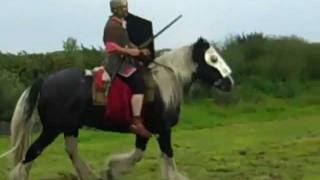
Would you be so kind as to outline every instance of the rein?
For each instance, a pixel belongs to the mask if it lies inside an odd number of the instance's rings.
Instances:
[[[154,62],[156,61],[152,62],[149,66],[155,64],[153,65],[158,65],[165,68],[174,73],[174,70],[170,67],[166,65],[162,64],[158,62]],[[153,67],[148,67],[151,69],[153,69],[157,66],[151,66]]]

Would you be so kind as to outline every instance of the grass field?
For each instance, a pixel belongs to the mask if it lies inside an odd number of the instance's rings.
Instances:
[[[173,141],[177,164],[181,172],[194,180],[243,180],[247,179],[254,180],[301,180],[320,180],[320,107],[319,98],[305,96],[290,100],[267,98],[257,102],[241,102],[237,105],[223,106],[216,106],[210,99],[191,102],[187,101],[184,106],[180,124],[174,130]],[[80,152],[83,158],[98,172],[102,167],[107,156],[120,152],[126,152],[132,149],[134,144],[134,137],[130,135],[122,135],[97,131],[82,130],[80,134]],[[61,172],[75,172],[64,150],[62,135],[52,145],[47,148],[34,164],[31,173],[31,180],[46,179],[64,179],[57,174]],[[160,179],[159,152],[156,141],[152,139],[149,144],[145,157],[135,168],[132,172],[121,179],[125,180],[141,180]],[[9,166],[8,159],[0,159],[0,178],[6,179]],[[1,136],[0,141],[0,152],[4,152],[8,148],[9,142],[7,136]]]

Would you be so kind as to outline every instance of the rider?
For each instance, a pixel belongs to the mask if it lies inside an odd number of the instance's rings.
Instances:
[[[128,85],[131,90],[133,94],[131,98],[131,104],[133,116],[133,123],[130,127],[131,131],[146,138],[151,137],[151,133],[144,127],[143,122],[141,115],[143,104],[144,95],[145,87],[141,70],[140,69],[140,63],[134,59],[140,56],[150,56],[150,51],[146,49],[140,49],[132,43],[130,42],[126,28],[126,22],[124,18],[128,16],[128,4],[127,0],[110,0],[110,6],[112,14],[107,22],[104,30],[104,34],[103,39],[106,49],[106,54],[108,57],[105,63],[105,67],[112,76],[112,77],[116,76],[120,78]]]

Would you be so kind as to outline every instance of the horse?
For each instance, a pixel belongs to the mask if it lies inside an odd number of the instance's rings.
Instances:
[[[23,180],[28,179],[28,175],[33,161],[41,154],[46,147],[52,143],[59,134],[63,133],[65,141],[65,149],[71,160],[79,179],[84,180],[98,179],[97,177],[80,157],[77,145],[77,140],[81,127],[85,126],[107,131],[126,132],[130,132],[116,127],[111,124],[105,124],[103,119],[104,107],[92,105],[92,93],[91,89],[94,78],[85,75],[85,70],[76,68],[70,68],[62,70],[51,75],[44,79],[38,79],[29,87],[23,92],[18,101],[13,114],[11,124],[11,150],[4,155],[13,154],[14,160],[14,167],[9,174],[9,180]],[[148,65],[156,85],[154,100],[145,104],[144,119],[145,127],[151,132],[157,136],[157,140],[161,151],[163,163],[162,177],[169,180],[178,179],[188,179],[178,171],[175,163],[171,139],[171,128],[177,124],[179,119],[180,109],[185,89],[194,81],[199,80],[211,86],[227,92],[232,90],[234,83],[231,74],[232,72],[230,68],[214,47],[205,39],[199,38],[195,43],[178,48],[165,53],[158,57]],[[136,135],[135,148],[129,153],[115,156],[111,158],[108,167],[101,176],[102,179],[112,179],[117,178],[122,174],[129,171],[135,164],[141,160],[146,149],[149,139]],[[41,120],[42,130],[38,138],[31,145],[31,137],[32,128],[37,120]],[[39,118],[34,118],[37,113]]]

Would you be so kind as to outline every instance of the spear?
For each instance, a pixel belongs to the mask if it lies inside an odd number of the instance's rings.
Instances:
[[[139,49],[141,49],[145,48],[151,43],[160,35],[169,28],[180,19],[184,16],[182,15],[180,15],[177,17],[166,26],[162,29],[155,35],[151,37],[146,41],[139,46]]]

